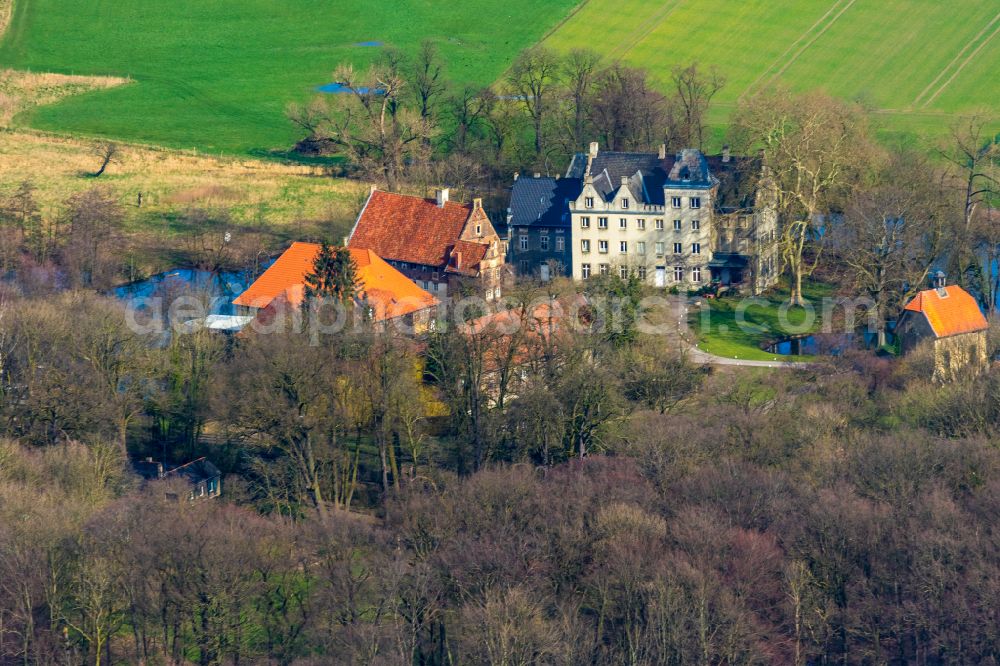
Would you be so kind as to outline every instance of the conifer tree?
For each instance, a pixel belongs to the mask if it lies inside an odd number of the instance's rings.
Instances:
[[[355,296],[356,289],[355,282],[357,270],[349,250],[345,247],[332,247],[324,242],[314,261],[313,272],[307,275],[305,279],[305,299],[307,304],[316,299],[332,299],[339,303],[346,304]]]

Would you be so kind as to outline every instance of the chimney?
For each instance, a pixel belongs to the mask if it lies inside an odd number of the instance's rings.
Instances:
[[[482,198],[474,198],[473,201],[473,210],[482,209]]]
[[[555,180],[558,181],[560,178],[560,174],[557,173],[555,176]]]
[[[599,142],[591,142],[589,146],[589,156],[593,158],[597,156],[599,151]]]
[[[660,144],[658,152],[658,159],[663,160],[667,159],[666,158],[666,145],[664,144]]]
[[[724,145],[722,149],[722,163],[726,163],[730,162],[731,157],[730,150],[730,145]]]
[[[449,199],[449,188],[444,188],[436,190],[436,200],[438,208],[444,208]]]
[[[342,242],[342,246],[346,248],[348,245],[349,240],[349,236],[344,236]]]
[[[536,179],[540,178],[541,175],[540,172],[535,172],[532,176]]]
[[[455,252],[455,266],[457,269],[461,269],[462,265],[462,254],[459,250],[459,252]]]
[[[933,287],[937,289],[940,293],[944,291],[946,286],[946,275],[943,271],[939,270],[934,273],[932,277],[932,281]]]
[[[621,186],[625,187],[626,186],[628,185],[629,177],[623,175],[621,178]]]
[[[518,180],[519,176],[519,172],[514,172],[513,176],[513,180],[516,182]]]

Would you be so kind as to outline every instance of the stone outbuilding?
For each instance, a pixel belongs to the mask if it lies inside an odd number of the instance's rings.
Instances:
[[[957,285],[945,286],[942,277],[938,277],[937,287],[919,292],[906,306],[897,323],[896,331],[903,353],[908,353],[923,344],[931,344],[933,351],[934,365],[933,378],[939,381],[951,381],[963,370],[981,371],[988,366],[987,335],[988,323],[974,297]]]

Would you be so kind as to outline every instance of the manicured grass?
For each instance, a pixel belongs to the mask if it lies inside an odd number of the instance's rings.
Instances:
[[[788,291],[776,290],[767,296],[756,299],[726,298],[703,300],[701,308],[690,308],[689,328],[697,340],[699,348],[705,352],[725,357],[749,360],[776,360],[781,361],[808,360],[808,356],[780,355],[761,350],[761,344],[783,337],[806,334],[818,329],[821,324],[822,309],[818,301],[832,292],[828,285],[814,283],[805,287],[805,297],[816,304],[815,309],[809,310],[798,307],[786,307],[783,316],[781,307],[788,302]],[[810,323],[809,312],[813,312],[815,316]]]
[[[448,77],[459,82],[488,83],[499,77],[516,54],[539,39],[546,30],[568,14],[577,0],[509,0],[501,5],[490,0],[443,2],[439,0],[190,0],[15,0],[14,15],[0,47],[0,66],[70,74],[111,75],[131,78],[136,83],[115,89],[76,96],[51,106],[39,107],[18,119],[42,129],[219,152],[259,154],[285,150],[300,136],[284,116],[287,103],[309,99],[316,86],[329,82],[337,63],[350,62],[363,67],[378,55],[381,47],[357,46],[362,42],[376,41],[412,52],[424,38],[436,42],[448,64]]]
[[[874,120],[882,133],[923,136],[947,131],[950,115],[984,109],[1000,122],[1000,78],[995,71],[1000,58],[1000,4],[978,0],[744,0],[666,0],[657,4],[638,0],[591,0],[544,41],[548,46],[564,50],[594,43],[593,34],[609,46],[606,57],[647,69],[654,80],[665,86],[671,66],[695,61],[718,67],[728,80],[725,89],[719,94],[713,120],[721,124],[741,96],[777,83],[799,90],[823,89],[845,98],[862,100],[879,111]]]

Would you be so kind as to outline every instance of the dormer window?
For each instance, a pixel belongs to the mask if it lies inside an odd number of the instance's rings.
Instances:
[[[593,197],[586,197],[585,200],[585,207],[589,209],[594,207],[594,201]]]
[[[621,205],[623,209],[628,209],[629,207],[629,199],[624,197],[621,201]]]

